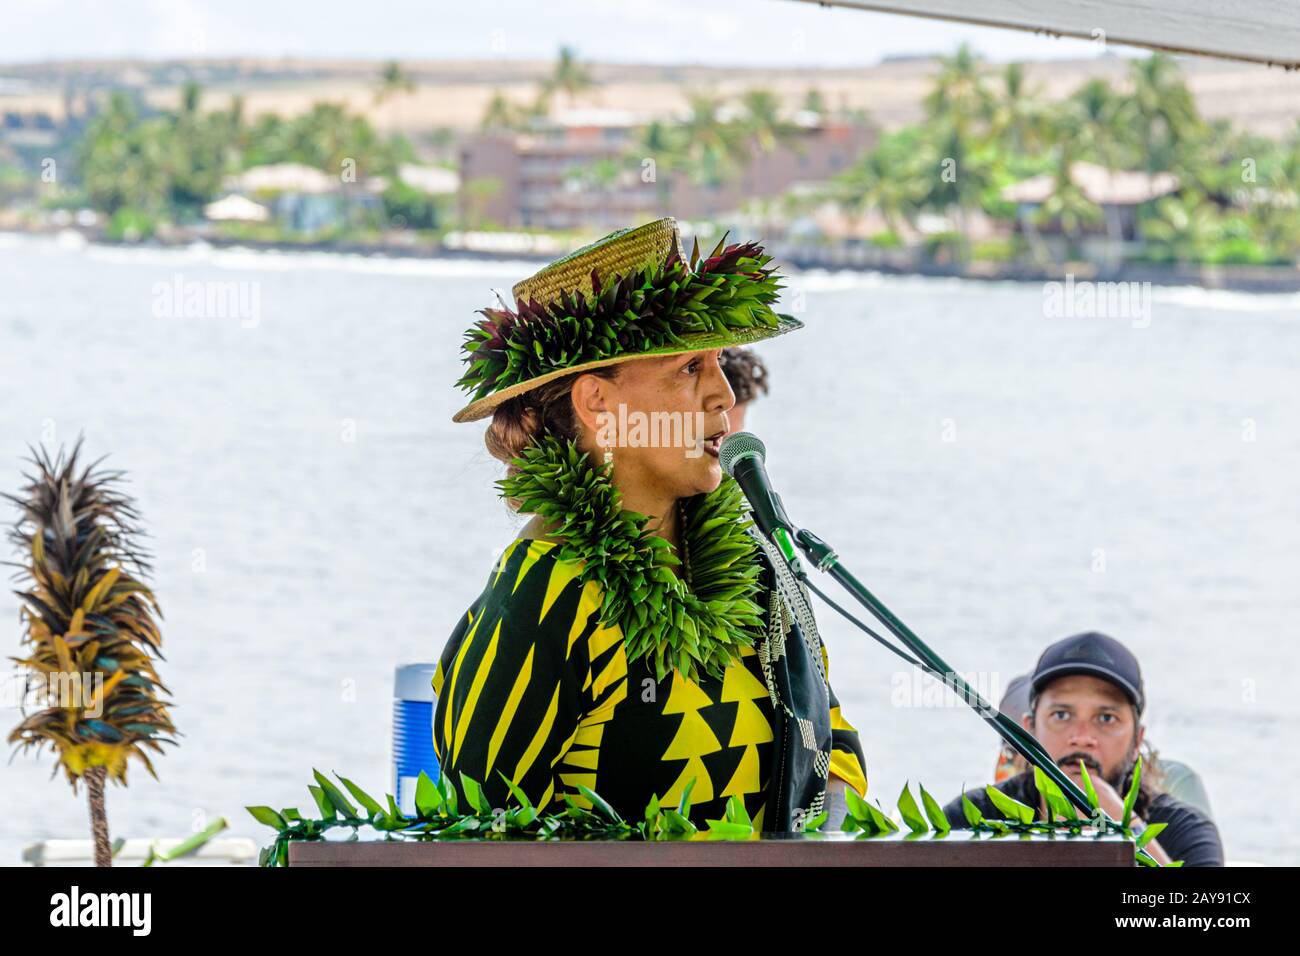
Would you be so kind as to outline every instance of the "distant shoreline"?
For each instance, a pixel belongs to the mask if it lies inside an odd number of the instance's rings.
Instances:
[[[1300,292],[1300,268],[1284,266],[1131,263],[1108,269],[1089,261],[1040,267],[1024,264],[978,261],[963,265],[918,261],[904,251],[875,249],[867,246],[823,246],[775,241],[766,247],[775,260],[801,271],[812,270],[991,281],[1037,283],[1067,280],[1118,283],[1147,283],[1164,286],[1193,286],[1206,289],[1263,294]],[[329,241],[292,242],[193,236],[133,241],[109,239],[87,229],[36,230],[10,227],[4,231],[19,235],[52,237],[71,232],[80,236],[89,244],[117,248],[183,248],[199,243],[216,248],[238,248],[271,252],[328,253],[390,259],[404,259],[551,262],[555,255],[530,252],[451,249],[436,243],[373,243]]]
[[[1109,268],[1093,262],[1075,262],[1039,267],[1031,264],[977,261],[962,265],[918,261],[912,254],[864,247],[822,247],[776,242],[767,248],[778,260],[805,269],[845,270],[889,274],[994,281],[1017,281],[1037,283],[1067,280],[1115,283],[1147,283],[1165,286],[1196,286],[1206,289],[1260,293],[1281,293],[1300,292],[1300,268],[1285,265],[1267,266],[1202,264],[1168,264],[1132,262]]]

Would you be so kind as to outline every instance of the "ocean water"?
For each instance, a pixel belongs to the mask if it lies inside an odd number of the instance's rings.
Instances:
[[[833,543],[849,568],[948,662],[993,698],[1053,640],[1089,628],[1112,633],[1140,655],[1148,690],[1147,735],[1161,753],[1189,763],[1203,776],[1230,860],[1293,864],[1299,848],[1293,742],[1300,706],[1286,686],[1300,659],[1300,298],[1155,288],[1137,317],[1054,317],[1043,286],[834,274],[790,275],[783,310],[798,312],[809,327],[759,348],[772,370],[773,394],[753,406],[747,426],[767,442],[770,473],[794,519]],[[389,791],[393,666],[434,658],[519,523],[493,493],[501,469],[482,447],[482,424],[453,425],[461,336],[479,310],[536,266],[505,262],[377,260],[322,254],[108,248],[0,235],[0,489],[17,490],[28,444],[69,444],[84,432],[87,454],[126,472],[149,534],[165,642],[160,674],[172,693],[180,745],[155,758],[157,781],[132,761],[127,789],[110,784],[107,803],[112,836],[183,836],[224,814],[234,835],[269,836],[242,808],[254,804],[311,807],[312,768],[344,774],[373,792]],[[941,801],[991,777],[999,739],[950,695],[931,692],[891,655],[824,608],[818,613],[844,712],[862,733],[871,793],[890,810],[904,782],[921,783]],[[84,791],[75,797],[46,754],[18,753],[0,764],[0,864],[17,864],[22,847],[41,838],[89,837]],[[236,282],[237,297],[195,316],[183,303],[188,282]],[[0,593],[0,649],[20,653],[17,601]],[[18,724],[18,710],[0,706],[0,730]]]

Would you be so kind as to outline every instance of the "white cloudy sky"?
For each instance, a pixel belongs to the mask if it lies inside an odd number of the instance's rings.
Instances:
[[[1100,51],[1092,43],[847,9],[828,9],[792,0],[365,0],[113,0],[1,0],[0,63],[76,57],[298,56],[549,59],[563,42],[576,47],[584,59],[642,62],[768,63],[787,66],[871,65],[885,55],[951,51],[964,38],[992,60],[1095,56]]]

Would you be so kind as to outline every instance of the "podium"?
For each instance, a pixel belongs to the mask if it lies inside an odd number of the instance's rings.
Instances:
[[[1076,837],[1057,834],[990,834],[956,829],[943,836],[899,834],[871,837],[839,831],[816,834],[777,834],[730,840],[702,833],[687,839],[656,841],[626,840],[559,840],[464,838],[420,842],[407,840],[295,841],[288,844],[288,866],[371,867],[671,866],[992,867],[1135,867],[1134,842],[1116,834],[1096,835],[1088,831]]]

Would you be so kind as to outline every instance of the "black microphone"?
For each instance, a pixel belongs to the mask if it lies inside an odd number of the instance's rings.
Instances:
[[[788,562],[797,567],[797,558],[791,538],[796,529],[785,512],[779,497],[772,489],[765,467],[765,445],[752,433],[742,431],[728,434],[719,445],[719,458],[723,470],[737,482],[750,504],[755,524],[763,534],[777,544]]]

